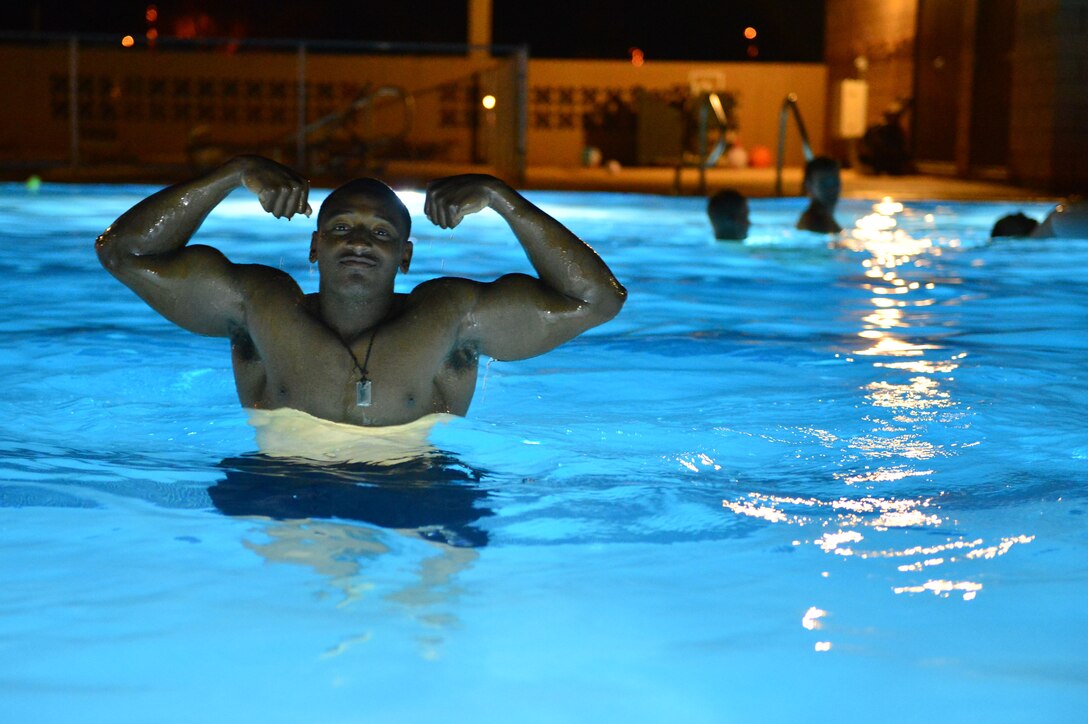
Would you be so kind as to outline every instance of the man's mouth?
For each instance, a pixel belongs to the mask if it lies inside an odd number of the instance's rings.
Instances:
[[[343,255],[339,260],[340,264],[351,267],[372,267],[377,266],[379,260],[375,256],[365,253],[359,254],[352,253]]]

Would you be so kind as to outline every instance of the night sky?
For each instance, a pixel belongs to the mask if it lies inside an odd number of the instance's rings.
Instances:
[[[628,59],[631,47],[642,49],[646,60],[690,60],[723,61],[750,59],[750,44],[757,49],[756,61],[818,62],[823,60],[823,0],[547,0],[493,0],[493,42],[497,44],[528,44],[533,58]],[[189,28],[204,36],[229,37],[461,43],[467,42],[466,0],[394,0],[390,2],[306,0],[293,4],[251,0],[165,0],[157,2],[159,31],[165,36],[178,34],[180,28]],[[149,3],[126,0],[31,0],[8,6],[0,17],[0,31],[74,32],[141,35],[149,28],[144,13]],[[744,28],[754,26],[758,33],[754,41],[744,39]]]

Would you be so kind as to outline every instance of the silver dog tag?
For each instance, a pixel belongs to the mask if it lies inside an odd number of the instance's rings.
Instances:
[[[372,403],[372,395],[371,390],[372,384],[370,380],[359,380],[356,385],[356,407],[369,407]]]

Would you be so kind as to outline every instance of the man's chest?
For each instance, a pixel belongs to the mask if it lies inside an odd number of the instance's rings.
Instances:
[[[475,385],[477,357],[474,351],[460,344],[454,327],[430,323],[419,314],[405,314],[392,322],[383,324],[346,343],[308,315],[293,319],[257,320],[249,328],[256,360],[249,364],[234,363],[241,392],[246,368],[262,389],[253,391],[262,406],[299,408],[324,418],[369,425],[404,423],[434,412],[466,413]]]

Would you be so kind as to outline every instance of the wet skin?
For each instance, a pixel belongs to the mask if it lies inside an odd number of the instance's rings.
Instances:
[[[403,424],[432,413],[466,414],[473,396],[480,354],[500,359],[520,359],[541,354],[614,316],[625,302],[625,292],[601,259],[572,233],[497,178],[481,175],[451,176],[429,184],[425,209],[428,219],[442,228],[455,228],[465,216],[490,208],[506,219],[538,275],[510,274],[488,283],[453,277],[429,279],[408,293],[394,293],[396,274],[409,270],[413,249],[399,204],[390,194],[346,186],[326,198],[310,243],[310,259],[320,270],[319,292],[305,295],[290,275],[269,266],[233,264],[217,248],[187,243],[209,212],[240,185],[257,195],[264,209],[279,219],[309,212],[307,182],[291,170],[266,158],[240,157],[199,179],[168,188],[136,205],[100,236],[95,247],[105,268],[169,320],[194,333],[229,338],[238,397],[244,407],[272,409],[290,407],[332,421],[371,426]],[[372,405],[356,407],[357,359],[372,383]]]

